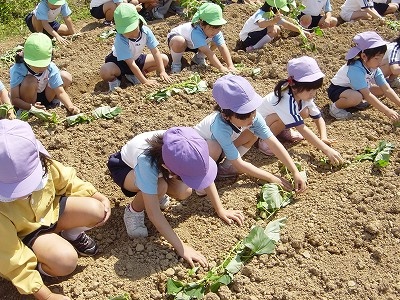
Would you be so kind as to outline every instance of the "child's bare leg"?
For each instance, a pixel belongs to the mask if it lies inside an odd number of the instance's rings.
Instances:
[[[143,196],[143,194],[140,190],[135,196],[132,202],[131,203],[131,207],[132,207],[134,211],[139,212],[143,211],[145,208]],[[166,194],[167,194],[168,185],[166,181],[162,178],[158,178],[158,198],[160,199]],[[130,185],[126,185],[127,181],[130,180],[134,179],[134,175],[133,171],[129,172],[124,182],[124,188],[128,189],[129,188],[130,188],[137,191],[137,187],[133,185],[134,180]],[[175,198],[173,194],[171,192],[171,196]]]
[[[106,21],[112,21],[114,17],[114,12],[117,6],[114,2],[111,1],[109,2],[104,3],[103,7],[103,11],[105,16]]]
[[[36,32],[42,32],[43,30],[43,26],[42,21],[38,20],[33,14],[32,19],[32,24],[35,31]]]
[[[391,14],[395,13],[396,12],[398,8],[398,4],[394,3],[389,3],[389,5],[387,9],[384,14],[384,15]]]
[[[208,145],[209,153],[210,157],[215,161],[217,161],[221,155],[222,153],[222,149],[220,145],[217,141],[213,140],[208,140],[206,141]]]
[[[108,62],[104,64],[103,64],[100,70],[100,75],[103,80],[108,81],[112,81],[116,79],[117,77],[121,75],[121,71],[117,65],[112,62]]]
[[[246,147],[244,148],[250,149],[252,146],[257,140],[258,139],[250,130],[246,129],[246,130],[242,132],[238,138],[234,141],[234,144],[236,147],[237,148],[241,146]]]
[[[266,122],[268,126],[274,135],[275,136],[279,135],[285,128],[285,124],[284,124],[276,113],[272,114],[271,114],[266,117]]]
[[[192,193],[192,189],[180,180],[176,179],[174,179],[168,184],[168,188],[166,193],[170,196],[178,200],[183,200],[188,198]]]
[[[327,18],[323,17],[322,17],[319,22],[318,25],[321,28],[326,28],[335,27],[337,24],[337,18],[333,17],[330,18],[330,22],[328,26],[325,25],[325,19]]]
[[[304,15],[300,18],[299,22],[301,26],[305,28],[309,28],[310,24],[311,26],[312,20],[312,16],[310,15]]]
[[[57,29],[57,33],[61,36],[66,36],[71,35],[74,33],[72,32],[71,32],[65,24],[61,24],[58,30]]]
[[[355,20],[356,21],[361,19],[368,20],[372,19],[372,17],[368,12],[362,11],[357,11],[353,13],[351,17],[351,20]]]
[[[37,99],[37,92],[38,82],[36,78],[34,76],[28,75],[23,80],[20,86],[19,93],[19,98],[26,102],[30,104],[35,104],[35,103]]]
[[[41,267],[43,271],[52,276],[65,276],[72,273],[75,269],[77,264],[78,259],[78,255],[76,251],[70,243],[59,235],[55,233],[40,235],[35,241],[32,247],[33,251],[37,257],[38,262],[41,263]]]
[[[355,106],[359,104],[362,101],[363,97],[361,93],[357,91],[355,91],[351,89],[347,89],[340,94],[340,98],[335,102],[336,107],[342,109],[350,108]]]
[[[157,70],[157,67],[156,62],[153,56],[154,55],[148,54],[146,57],[146,59],[143,67],[143,71],[147,73],[147,72],[151,72]],[[169,61],[168,56],[165,54],[161,54],[161,55],[163,62],[164,67],[166,67],[168,65]]]

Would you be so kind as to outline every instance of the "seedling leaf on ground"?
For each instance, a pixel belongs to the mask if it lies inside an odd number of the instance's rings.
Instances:
[[[131,300],[131,298],[129,294],[125,293],[123,295],[119,295],[114,297],[110,297],[109,300]]]
[[[89,116],[84,113],[80,113],[80,114],[69,116],[65,119],[67,126],[72,126],[78,124],[90,123],[93,119],[93,117],[91,116]]]
[[[179,93],[183,90],[188,94],[192,94],[205,91],[207,89],[207,85],[206,81],[201,80],[200,75],[196,73],[192,75],[185,81],[179,83],[173,84],[167,87],[154,92],[145,97],[146,99],[158,102],[162,102],[171,96]]]
[[[55,112],[51,112],[41,109],[32,106],[30,110],[29,109],[29,114],[31,114],[33,115],[40,120],[47,123],[58,124],[61,122]]]
[[[261,219],[268,219],[272,217],[278,210],[286,206],[292,202],[294,196],[294,192],[288,192],[282,189],[279,185],[272,183],[267,183],[262,186],[258,201],[256,207],[259,212]]]
[[[278,220],[273,221],[268,224],[265,229],[259,226],[253,227],[247,236],[242,240],[237,243],[224,259],[222,263],[214,267],[209,271],[205,275],[202,279],[194,282],[186,283],[169,278],[167,281],[167,295],[174,296],[174,300],[181,299],[189,300],[192,299],[202,299],[207,292],[218,292],[219,288],[224,285],[228,285],[233,282],[234,274],[238,273],[244,265],[248,262],[255,256],[265,254],[270,254],[275,252],[275,245],[279,240],[279,231],[284,225],[287,219],[283,218]]]
[[[112,119],[119,115],[122,111],[122,109],[121,108],[117,106],[112,108],[109,106],[101,106],[92,111],[92,114],[95,119],[103,118],[106,119]]]
[[[12,49],[7,51],[3,54],[0,56],[0,60],[8,66],[10,66],[15,62],[15,58],[16,54],[23,50],[24,47],[22,45],[18,45]]]
[[[4,119],[8,117],[8,114],[10,110],[14,110],[14,109],[13,105],[5,103],[6,104],[1,104],[0,107],[0,119]]]
[[[115,32],[117,31],[113,28],[106,30],[102,32],[99,34],[99,38],[104,39],[106,39],[110,37],[115,36],[117,32]]]
[[[369,148],[369,147],[365,149],[363,154],[356,156],[355,160],[358,161],[362,161],[367,160],[372,161],[375,166],[379,168],[384,167],[388,165],[390,161],[390,157],[391,153],[394,149],[394,144],[391,143],[386,141],[381,141],[375,149]]]

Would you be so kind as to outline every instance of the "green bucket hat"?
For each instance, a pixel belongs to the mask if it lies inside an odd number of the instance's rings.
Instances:
[[[226,24],[227,22],[224,18],[223,20],[222,10],[220,6],[216,4],[212,3],[203,3],[198,9],[196,13],[194,15],[192,19],[192,23],[196,23],[200,20],[202,20],[213,26],[220,26]]]
[[[52,42],[50,38],[46,35],[42,33],[33,33],[26,39],[23,52],[24,56],[24,61],[29,65],[36,67],[46,67],[50,64],[52,55]]]
[[[117,33],[123,34],[135,30],[139,25],[139,20],[143,20],[142,21],[145,25],[146,23],[142,16],[139,15],[134,5],[129,3],[120,3],[114,12],[114,20]]]
[[[48,0],[49,3],[55,5],[62,5],[66,3],[66,1],[64,0]]]
[[[271,6],[286,12],[289,12],[289,7],[286,5],[288,4],[286,0],[266,0],[266,3]]]

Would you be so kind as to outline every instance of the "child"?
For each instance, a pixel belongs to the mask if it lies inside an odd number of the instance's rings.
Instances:
[[[346,0],[341,7],[340,17],[346,22],[354,21],[362,19],[368,20],[373,19],[379,19],[383,20],[384,18],[375,10],[374,6],[374,2],[371,0]]]
[[[80,111],[72,102],[65,90],[71,84],[72,80],[71,74],[65,71],[60,71],[52,61],[52,43],[49,37],[42,33],[32,33],[26,40],[24,46],[23,56],[17,54],[16,59],[16,63],[10,68],[10,77],[11,99],[14,106],[24,110],[28,110],[33,106],[40,108],[51,108],[58,104],[57,99],[63,104],[70,114],[78,114]]]
[[[257,110],[266,121],[274,135],[279,135],[283,130],[295,127],[301,135],[303,137],[320,150],[328,157],[332,164],[337,165],[343,163],[343,159],[339,152],[328,146],[333,142],[327,136],[325,123],[320,111],[313,101],[317,91],[322,86],[324,74],[321,71],[316,61],[310,57],[305,56],[289,60],[287,67],[289,77],[278,82],[273,92],[269,94],[263,99],[263,103]],[[310,116],[316,124],[321,138],[319,138],[305,125],[303,119]],[[267,155],[272,155],[269,145],[263,141],[259,141],[259,147],[260,151]],[[289,130],[285,133],[286,139],[293,140]]]
[[[179,254],[193,266],[195,260],[203,266],[207,264],[204,256],[182,241],[173,230],[161,212],[160,205],[164,208],[168,205],[169,199],[168,195],[176,199],[183,200],[190,196],[193,189],[200,190],[204,189],[209,196],[214,207],[219,216],[229,224],[235,221],[242,225],[244,218],[242,212],[235,210],[225,210],[222,206],[214,182],[217,171],[216,163],[210,158],[206,142],[191,128],[182,127],[174,127],[167,130],[153,131],[140,134],[131,139],[120,151],[110,156],[108,166],[113,180],[120,186],[123,193],[129,197],[135,196],[134,200],[126,208],[124,214],[124,220],[129,238],[146,237],[148,232],[144,222],[144,210],[146,210],[148,217],[162,235],[166,238]]]
[[[0,80],[0,105],[4,104],[8,104],[11,105],[11,101],[10,101],[8,92],[3,83]],[[7,118],[9,119],[13,119],[15,118],[14,109],[10,109],[7,113]]]
[[[182,67],[181,60],[184,52],[188,51],[196,53],[192,59],[193,64],[206,66],[205,58],[207,57],[211,65],[215,67],[222,72],[237,71],[233,64],[229,50],[225,42],[221,28],[227,22],[223,18],[221,7],[213,3],[203,3],[194,15],[191,22],[184,23],[172,29],[167,35],[168,45],[170,49],[172,58],[171,73],[179,73]],[[223,65],[212,50],[213,46],[208,46],[211,40],[218,48],[223,59],[227,65],[227,68]]]
[[[153,33],[149,27],[142,25],[146,23],[141,15],[139,15],[134,5],[129,3],[120,3],[113,14],[117,32],[112,51],[105,59],[105,63],[100,70],[100,75],[104,81],[108,81],[110,92],[121,85],[121,76],[124,75],[132,84],[138,84],[157,85],[157,80],[147,79],[144,74],[152,71],[157,70],[161,79],[171,83],[171,79],[165,71],[165,67],[169,61],[167,55],[161,54],[157,47],[158,43]],[[152,54],[144,54],[143,50],[146,45],[150,50]]]
[[[90,14],[95,18],[99,20],[101,19],[105,19],[104,24],[105,25],[107,26],[112,25],[115,10],[118,5],[123,2],[128,2],[125,0],[91,0],[90,5]],[[127,1],[135,5],[137,10],[140,11],[141,7],[142,7],[138,0]]]
[[[382,72],[379,67],[382,61],[387,48],[387,44],[376,32],[368,31],[356,35],[353,39],[354,47],[350,49],[346,56],[347,64],[341,67],[331,81],[331,84],[328,89],[328,95],[333,103],[330,106],[330,115],[337,119],[347,119],[353,115],[345,109],[352,108],[361,110],[371,105],[383,113],[393,122],[397,122],[400,118],[399,114],[382,103],[377,97],[384,95],[396,105],[400,107],[400,99],[386,81]],[[375,84],[371,84],[374,79]]]
[[[323,29],[337,26],[337,19],[334,17],[332,17],[332,8],[330,0],[302,0],[302,4],[306,7],[299,16],[299,21],[302,26],[307,29],[311,29],[317,27],[323,28]],[[323,14],[320,13],[323,11]]]
[[[73,272],[77,265],[78,253],[85,256],[91,256],[96,254],[98,250],[97,243],[84,232],[90,228],[103,225],[110,216],[110,205],[109,200],[95,189],[93,185],[78,178],[74,169],[63,165],[59,162],[51,159],[49,154],[37,139],[28,123],[18,120],[12,120],[2,119],[0,123],[0,163],[2,170],[0,174],[0,234],[3,241],[0,245],[0,276],[11,281],[21,294],[31,294],[37,299],[70,299],[67,297],[53,293],[43,283],[41,275],[52,276],[65,276]]]
[[[175,13],[180,16],[184,16],[185,14],[183,8],[179,5],[177,1],[171,0],[160,0],[158,4],[155,8],[152,9],[152,13],[155,18],[158,19],[164,19],[165,15],[168,11],[171,11]]]
[[[288,20],[282,15],[281,16],[280,11],[289,12],[289,8],[286,0],[266,0],[262,7],[255,12],[245,23],[239,34],[240,39],[237,45],[237,49],[244,50],[248,53],[261,48],[266,44],[270,42],[280,34],[280,26],[288,30],[296,32],[300,32],[302,29]],[[310,34],[308,31],[303,33],[309,38]],[[270,11],[273,16],[266,16]]]
[[[398,3],[391,3],[391,1],[383,0],[374,0],[374,9],[382,16],[395,13],[399,7]]]
[[[55,37],[57,41],[67,45],[68,41],[61,36],[71,35],[75,33],[75,30],[70,16],[72,12],[69,7],[65,0],[41,0],[34,10],[28,14],[25,18],[26,23],[28,27],[31,32],[43,32],[51,37]],[[61,24],[56,21],[57,17],[60,13],[63,17],[65,24]]]
[[[244,77],[228,74],[216,80],[213,89],[213,96],[217,103],[216,111],[206,117],[198,124],[194,127],[203,138],[207,140],[211,157],[217,162],[223,153],[226,157],[225,161],[218,166],[218,176],[223,177],[227,177],[236,176],[240,173],[245,173],[256,178],[281,185],[288,190],[294,189],[289,182],[268,172],[258,168],[252,164],[243,160],[242,157],[252,146],[259,138],[266,141],[276,155],[291,172],[293,176],[295,184],[295,189],[298,193],[304,191],[306,187],[306,183],[299,173],[288,153],[282,145],[273,135],[260,114],[256,112],[257,107],[261,104],[262,98],[256,92],[249,82]]]
[[[379,67],[387,80],[389,84],[392,88],[396,88],[400,87],[400,81],[398,77],[400,74],[400,35],[395,41],[387,45],[387,51],[386,51],[381,64]]]

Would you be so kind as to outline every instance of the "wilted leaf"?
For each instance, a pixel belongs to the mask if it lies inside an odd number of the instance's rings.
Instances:
[[[286,218],[282,218],[269,222],[264,231],[264,232],[270,239],[276,241],[274,242],[278,242],[280,239],[280,229],[284,227],[287,220]]]
[[[88,117],[85,113],[81,113],[79,114],[66,117],[66,120],[67,126],[72,126],[78,124],[90,123],[93,119],[93,117],[89,116]]]
[[[101,106],[92,111],[92,113],[93,117],[97,119],[100,118],[110,119],[114,118],[119,115],[122,111],[122,109],[121,108],[117,106],[112,108],[109,106]]]
[[[241,269],[243,265],[243,263],[239,254],[236,255],[236,256],[232,258],[225,268],[229,273],[234,274],[238,273]]]

